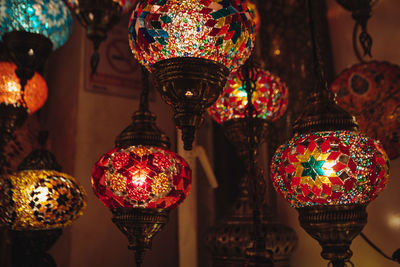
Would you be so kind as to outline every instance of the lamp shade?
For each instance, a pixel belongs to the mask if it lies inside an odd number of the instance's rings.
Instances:
[[[26,170],[3,176],[0,180],[0,213],[2,221],[11,228],[17,230],[42,230],[65,227],[80,216],[85,205],[85,195],[84,191],[77,183],[74,178],[62,172],[47,170]]]
[[[256,111],[256,117],[270,121],[274,121],[283,115],[287,108],[288,98],[288,90],[286,84],[276,76],[267,71],[255,67],[250,73],[250,79],[253,83],[254,81],[255,89],[252,96],[252,101]],[[233,119],[245,118],[245,113],[248,102],[247,93],[244,84],[245,79],[240,69],[236,72],[231,74],[223,91],[218,100],[208,109],[208,113],[216,122],[221,123]]]
[[[400,96],[400,66],[386,62],[374,61],[364,63],[356,64],[341,72],[329,88],[337,95],[336,99],[339,106],[356,116],[360,129],[368,135],[381,141],[390,158],[393,159],[400,155],[400,142],[399,138],[400,132],[399,104]]]
[[[50,39],[53,45],[53,50],[57,49],[67,41],[72,31],[72,17],[68,8],[64,2],[60,0],[5,0],[0,2],[0,29],[1,35],[10,32],[19,31],[23,31],[40,34]]]
[[[8,105],[12,105],[18,107],[24,107],[28,109],[28,113],[34,113],[43,106],[47,99],[48,91],[46,82],[40,74],[36,73],[34,75],[27,83],[24,89],[24,92],[21,91],[21,87],[19,79],[15,73],[16,67],[15,63],[7,62],[0,62],[0,103]]]
[[[389,160],[381,144],[358,132],[350,131],[326,131],[306,134],[296,134],[290,141],[279,148],[273,158],[271,168],[273,184],[276,190],[293,206],[297,208],[316,205],[335,205],[368,203],[374,199],[385,186],[388,181],[389,171]]]
[[[132,15],[129,26],[129,39],[131,48],[136,58],[150,70],[152,65],[162,60],[179,57],[193,57],[211,60],[222,64],[233,71],[243,64],[250,55],[254,45],[255,35],[255,26],[253,18],[246,3],[238,0],[192,0],[184,1],[176,0],[168,0],[164,1],[140,1]]]
[[[191,171],[187,163],[178,155],[162,148],[150,146],[131,146],[127,148],[120,148],[118,147],[103,155],[94,167],[91,180],[93,189],[95,193],[107,208],[150,208],[171,209],[175,207],[184,200],[189,193],[191,186]]]

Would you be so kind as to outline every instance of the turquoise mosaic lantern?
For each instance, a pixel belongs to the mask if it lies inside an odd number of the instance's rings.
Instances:
[[[2,0],[0,3],[0,38],[7,33],[17,31],[24,31],[26,32],[40,34],[48,38],[52,43],[53,50],[55,50],[66,43],[72,31],[72,16],[66,4],[61,0]]]

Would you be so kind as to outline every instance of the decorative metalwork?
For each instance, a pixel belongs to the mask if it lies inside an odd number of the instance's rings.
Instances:
[[[356,55],[360,62],[364,62],[364,61],[358,49],[356,38],[357,34],[357,30],[361,27],[361,31],[358,39],[362,47],[364,52],[363,56],[367,55],[371,57],[372,38],[367,31],[367,23],[371,15],[371,11],[373,6],[379,1],[377,0],[336,0],[340,5],[352,13],[352,17],[356,21],[353,32],[353,45],[354,51]]]
[[[74,12],[80,23],[86,30],[87,36],[93,43],[94,52],[93,52],[90,63],[91,65],[92,73],[95,73],[100,60],[100,56],[98,50],[101,43],[103,41],[107,38],[107,32],[115,26],[118,22],[123,13],[128,12],[133,6],[136,1],[132,0],[68,0],[64,0]]]
[[[241,179],[239,196],[232,206],[228,216],[211,229],[206,240],[207,244],[212,252],[214,267],[242,267],[248,260],[246,256],[246,252],[253,247],[254,243],[253,236],[253,206],[251,202],[247,187],[249,178],[245,177]],[[296,247],[297,241],[297,237],[295,233],[291,228],[273,221],[263,220],[262,222],[260,235],[266,237],[264,252],[270,251],[273,256],[273,262],[275,267],[288,267],[290,264],[290,256]]]
[[[152,241],[153,237],[163,228],[168,221],[169,210],[163,209],[143,209],[137,208],[133,209],[127,208],[119,208],[115,209],[112,209],[113,216],[112,220],[113,222],[123,234],[127,236],[129,243],[128,248],[135,251],[135,256],[136,266],[141,267],[143,262],[145,251],[151,249]]]
[[[352,255],[350,247],[352,241],[363,229],[367,222],[366,204],[351,204],[349,205],[323,206],[317,206],[305,207],[298,209],[299,213],[299,221],[304,230],[319,242],[322,248],[321,256],[331,262],[334,267],[342,267],[346,266],[346,262],[349,262]]]
[[[164,100],[174,108],[174,117],[176,125],[182,129],[182,138],[184,142],[184,148],[191,151],[194,138],[195,129],[200,126],[203,121],[203,112],[216,101],[224,86],[229,72],[225,66],[214,61],[200,58],[189,58],[173,58],[160,61],[153,65],[153,72],[159,84],[158,88]]]

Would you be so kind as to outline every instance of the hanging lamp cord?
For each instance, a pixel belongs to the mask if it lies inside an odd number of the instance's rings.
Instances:
[[[149,73],[147,69],[143,66],[141,66],[142,78],[142,89],[143,87],[140,97],[140,101],[139,110],[143,112],[149,111],[149,99],[148,101],[149,93]]]
[[[400,249],[398,249],[393,253],[392,257],[391,257],[386,254],[376,245],[363,233],[360,233],[360,236],[375,250],[380,254],[387,259],[395,262],[400,263]]]

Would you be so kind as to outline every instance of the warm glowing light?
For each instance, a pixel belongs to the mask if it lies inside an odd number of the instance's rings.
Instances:
[[[344,131],[318,132],[310,134],[296,135],[287,143],[281,146],[274,155],[271,167],[273,186],[293,207],[301,207],[315,205],[337,205],[355,203],[367,203],[375,198],[388,182],[389,172],[389,160],[380,143],[358,132]]]
[[[7,175],[0,178],[0,218],[3,223],[7,224],[10,228],[20,230],[25,229],[33,229],[38,230],[64,227],[70,224],[80,216],[86,204],[84,190],[76,181],[73,177],[61,172],[44,170],[26,170]]]
[[[132,146],[127,148],[116,148],[107,153],[102,156],[93,169],[91,181],[93,189],[96,194],[106,207],[113,208],[126,207],[130,208],[134,207],[149,208],[173,208],[183,201],[189,193],[191,185],[191,171],[185,160],[175,153],[157,147]]]
[[[255,82],[255,87],[256,89],[252,96],[252,101],[257,113],[256,117],[272,121],[276,120],[283,115],[286,110],[288,101],[288,90],[286,84],[276,76],[267,71],[257,68],[255,68],[250,74],[250,79]],[[228,78],[228,80],[224,90],[217,101],[208,109],[208,112],[213,119],[219,123],[222,123],[228,120],[241,118],[245,118],[245,112],[248,104],[247,93],[243,83],[245,79],[239,68],[239,71],[231,74]]]
[[[178,57],[197,57],[211,60],[221,63],[233,71],[243,64],[250,55],[254,45],[255,35],[255,26],[253,16],[248,8],[247,3],[243,3],[239,0],[168,0],[164,1],[140,1],[132,15],[129,27],[130,46],[136,58],[150,70],[152,65],[161,60]]]
[[[40,74],[35,73],[32,79],[28,81],[24,92],[21,91],[21,87],[19,82],[19,78],[15,75],[16,66],[14,63],[8,62],[0,62],[0,103],[3,103],[7,105],[21,106],[27,108],[29,113],[33,113],[42,107],[47,99],[47,95],[48,91],[46,82]]]
[[[17,31],[23,31],[40,34],[50,39],[53,45],[53,50],[57,49],[67,41],[72,31],[72,17],[70,12],[64,1],[50,0],[2,0],[0,3],[0,31],[2,35],[8,32]]]

